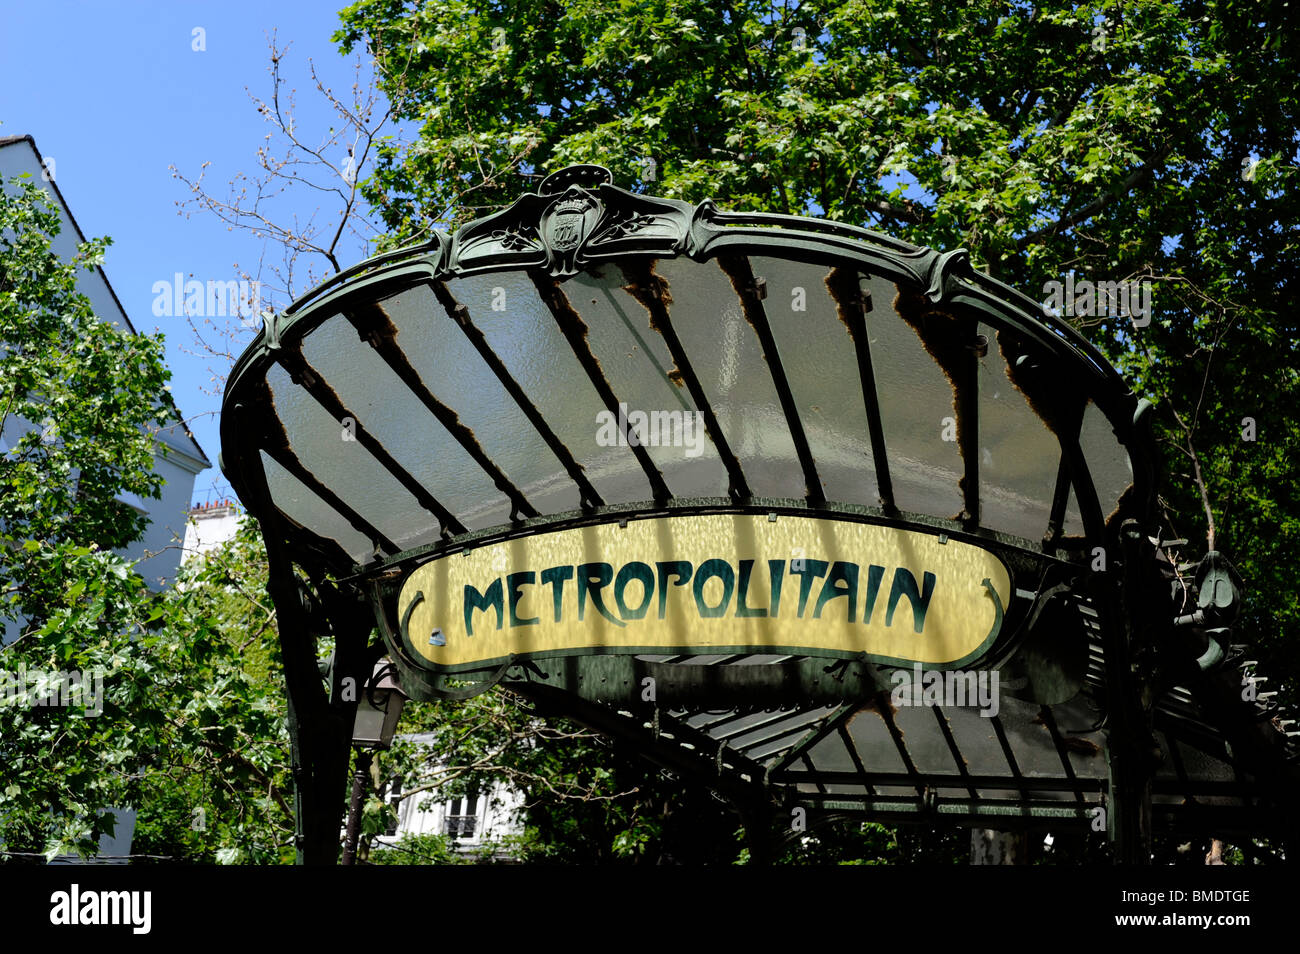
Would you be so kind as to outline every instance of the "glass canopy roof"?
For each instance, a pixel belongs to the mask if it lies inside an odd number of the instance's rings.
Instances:
[[[722,211],[620,191],[598,166],[559,171],[510,208],[421,246],[378,257],[332,279],[275,318],[234,368],[224,403],[222,466],[242,498],[310,580],[331,579],[372,601],[382,638],[413,697],[461,697],[500,683],[639,746],[649,757],[731,793],[893,817],[951,817],[961,823],[1084,821],[1109,789],[1108,763],[1130,651],[1120,610],[1096,583],[1099,553],[1114,560],[1152,531],[1153,455],[1139,400],[1088,343],[1029,299],[972,269],[963,252],[938,253],[834,222]],[[477,682],[432,676],[404,653],[396,598],[402,576],[434,558],[552,530],[664,513],[801,513],[925,530],[997,552],[1014,581],[1001,634],[972,666],[1004,676],[1001,708],[891,705],[886,673],[862,661],[771,655],[600,656],[508,662]],[[1242,737],[1210,723],[1184,682],[1161,687],[1151,714],[1163,759],[1152,780],[1152,811],[1186,827],[1213,809],[1218,832],[1263,817],[1256,768],[1231,753]],[[637,693],[647,673],[661,680],[661,700],[647,703]],[[1247,722],[1270,710],[1241,703]]]
[[[636,261],[633,265],[597,264],[562,282],[512,271],[422,282],[375,300],[330,311],[299,340],[287,341],[265,369],[266,433],[260,447],[273,502],[288,519],[363,564],[463,533],[509,526],[514,519],[579,511],[584,502],[614,505],[677,499],[761,497],[907,512],[1007,534],[1031,549],[1053,549],[1053,501],[1060,536],[1084,533],[1077,497],[1063,481],[1063,443],[1081,448],[1100,506],[1109,515],[1134,479],[1130,457],[1103,411],[1083,392],[1071,409],[1017,367],[1054,360],[1047,349],[967,308],[937,309],[920,291],[882,275],[766,254],[699,263],[686,259]],[[647,414],[646,445],[611,439],[601,420],[616,420]]]

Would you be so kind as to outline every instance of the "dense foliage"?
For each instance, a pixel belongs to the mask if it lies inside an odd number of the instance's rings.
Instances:
[[[101,320],[77,286],[77,267],[98,265],[106,240],[87,242],[73,262],[63,262],[51,245],[59,230],[58,211],[39,186],[20,178],[0,187],[0,403],[11,447],[0,458],[0,623],[7,635],[0,654],[0,847],[10,859],[96,852],[100,836],[114,824],[110,808],[133,807],[138,813],[133,853],[196,860],[276,860],[292,837],[291,809],[285,794],[287,747],[267,600],[260,540],[250,528],[221,551],[186,568],[179,587],[163,594],[153,591],[117,551],[138,539],[145,521],[139,512],[116,498],[124,492],[157,497],[154,430],[172,421],[160,340]]]
[[[62,262],[50,245],[60,226],[55,207],[37,186],[21,177],[0,186],[0,407],[12,444],[0,460],[0,618],[9,639],[0,654],[5,681],[0,717],[0,760],[6,767],[0,798],[0,838],[9,852],[61,852],[94,845],[105,823],[102,808],[131,803],[152,747],[151,727],[136,720],[151,688],[149,651],[163,610],[140,578],[112,550],[138,537],[144,522],[135,510],[113,499],[119,490],[156,497],[159,481],[152,468],[153,444],[147,429],[166,420],[161,342],[100,321],[76,286],[78,265],[93,268],[102,258],[105,239],[81,245],[77,262]],[[76,672],[89,686],[74,696],[60,674]],[[60,705],[33,706],[53,695]]]

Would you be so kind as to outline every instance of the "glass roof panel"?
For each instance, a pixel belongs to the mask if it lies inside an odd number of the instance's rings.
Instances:
[[[1027,777],[1061,777],[1065,775],[1062,761],[1054,743],[1048,726],[1041,717],[1039,704],[1014,698],[1006,693],[1001,693],[998,716],[1003,726],[1021,772]]]
[[[868,775],[879,773],[893,774],[906,772],[906,767],[883,718],[873,704],[863,707],[849,719],[847,727],[863,766]],[[821,744],[827,744],[825,739]]]
[[[674,497],[726,496],[729,482],[716,447],[705,433],[703,418],[687,390],[663,337],[652,328],[650,313],[623,287],[630,283],[619,268],[611,265],[578,275],[562,286],[574,308],[580,313],[589,330],[587,341],[620,400],[627,405],[629,416],[639,411],[648,418],[629,417],[632,425],[646,429],[646,451],[661,472]],[[688,299],[677,310],[689,314],[693,309]]]
[[[437,522],[395,478],[358,441],[345,439],[345,429],[305,389],[293,383],[284,367],[275,364],[267,373],[276,411],[285,428],[293,452],[302,466],[374,527],[400,547],[407,548],[434,541],[438,536]]]
[[[354,529],[345,518],[261,450],[260,455],[270,493],[278,509],[293,522],[324,538],[336,541],[358,563],[368,562],[373,552],[373,544],[365,536]]]
[[[1116,437],[1112,426],[1097,406],[1090,402],[1085,411],[1080,436],[1080,444],[1101,505],[1103,519],[1108,517],[1115,508],[1122,493],[1133,481],[1132,465],[1127,453]]]
[[[636,502],[652,498],[648,481],[631,448],[599,444],[601,415],[607,408],[529,277],[517,271],[476,275],[447,282],[449,290],[458,302],[466,306],[472,321],[483,333],[487,342],[575,458],[606,503]],[[617,396],[619,382],[611,382]],[[429,359],[442,361],[436,354]]]
[[[991,718],[982,716],[978,708],[952,706],[944,709],[950,730],[967,766],[967,770],[971,775],[1010,776],[1011,772]],[[1019,760],[1019,752],[1013,747],[1013,752]]]
[[[767,314],[826,496],[830,500],[876,507],[880,502],[854,341],[827,286],[831,270],[826,267],[770,257],[753,257],[751,263],[755,276],[765,279]]]
[[[750,731],[731,737],[728,741],[729,747],[742,751],[751,758],[761,760],[772,751],[774,742],[781,742],[775,748],[783,751],[791,747],[807,732],[830,712],[826,707],[809,712],[795,712],[781,718],[779,713],[769,713],[767,718],[759,721]]]
[[[303,355],[336,393],[358,422],[410,474],[470,530],[508,523],[511,506],[505,495],[497,489],[488,473],[434,416],[373,348],[358,341],[356,329],[345,319],[336,316],[321,326],[304,340]],[[461,412],[458,405],[473,404],[466,393],[454,391],[442,379],[421,374],[423,382],[438,381],[439,385],[428,390],[445,405],[447,393],[459,400],[450,406],[478,439],[481,434]],[[401,310],[391,299],[383,305],[390,317],[396,317]],[[478,361],[478,366],[486,375],[491,372]],[[499,468],[504,463],[492,458]]]
[[[1075,773],[1079,778],[1105,778],[1109,772],[1104,753],[1105,739],[1101,730],[1089,732],[1084,730],[1096,724],[1100,718],[1100,712],[1090,704],[1091,700],[1087,694],[1081,693],[1067,702],[1051,707],[1051,712]]]
[[[918,771],[922,773],[949,774],[958,775],[960,770],[938,724],[934,707],[926,705],[906,705],[898,708],[894,715],[895,721],[903,736],[909,755]],[[949,707],[945,707],[941,712],[948,719]]]
[[[1172,738],[1169,732],[1162,733],[1168,755],[1167,762],[1173,764],[1174,759],[1169,747],[1176,746],[1178,755],[1189,778],[1200,781],[1209,781],[1232,782],[1237,777],[1232,765],[1201,750],[1190,743]]]
[[[660,260],[655,270],[669,281],[674,301],[679,304],[672,314],[674,327],[692,363],[710,404],[754,494],[761,496],[804,498],[804,481],[786,419],[755,331],[744,319],[739,299],[728,277],[716,263],[699,264],[686,259]],[[688,309],[679,303],[692,302]]]
[[[540,513],[563,512],[579,508],[579,490],[549,446],[455,322],[451,319],[428,286],[420,286],[381,303],[398,332],[396,341],[433,395],[456,411],[460,419],[473,433],[488,457],[514,484]],[[443,444],[450,442],[463,454],[463,449],[448,437],[427,449],[430,457],[441,461]],[[489,483],[484,492],[504,504],[504,497]],[[456,506],[472,510],[473,502],[468,500]],[[481,518],[472,514],[467,526]]]
[[[891,282],[875,276],[870,282],[873,307],[866,317],[873,357],[881,355],[874,363],[884,433],[896,503],[902,510],[950,518],[962,512],[963,503],[958,484],[965,470],[955,438],[954,391],[942,369],[927,352],[919,336],[895,311],[901,290]]]
[[[856,774],[858,770],[840,732],[835,730],[825,735],[808,750],[809,759],[819,771],[829,773],[845,773]],[[797,760],[791,767],[792,772],[807,769]],[[862,786],[854,786],[861,791]]]

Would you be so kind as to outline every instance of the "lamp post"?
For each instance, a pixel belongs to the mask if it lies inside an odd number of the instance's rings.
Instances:
[[[360,820],[365,787],[371,764],[374,750],[390,748],[406,697],[398,681],[396,667],[386,658],[381,658],[376,664],[370,679],[362,691],[357,707],[352,738],[353,747],[357,749],[356,769],[353,775],[349,810],[342,864],[354,865],[360,830]]]

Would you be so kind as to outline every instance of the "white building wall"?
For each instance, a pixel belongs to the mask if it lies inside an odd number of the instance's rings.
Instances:
[[[233,502],[223,500],[210,505],[201,505],[189,511],[183,539],[182,563],[212,549],[233,538],[237,531],[241,512]]]
[[[396,835],[376,838],[376,848],[395,844],[403,835],[433,834],[454,836],[454,847],[463,854],[477,854],[484,844],[498,842],[506,836],[521,833],[519,815],[524,802],[522,794],[499,785],[478,795],[472,804],[462,797],[457,805],[453,799],[443,799],[436,793],[428,791],[415,794],[402,800],[398,813],[398,823]],[[400,736],[416,743],[433,740],[431,734]],[[467,832],[468,824],[472,824],[472,834]],[[459,809],[453,816],[453,808]]]
[[[197,472],[196,461],[182,457],[180,451],[170,450],[165,457],[160,453],[155,455],[154,469],[164,480],[159,500],[131,500],[132,505],[143,504],[150,517],[150,523],[142,539],[121,553],[125,558],[139,559],[136,568],[154,590],[167,586],[181,564],[183,544],[186,536],[189,505]]]

